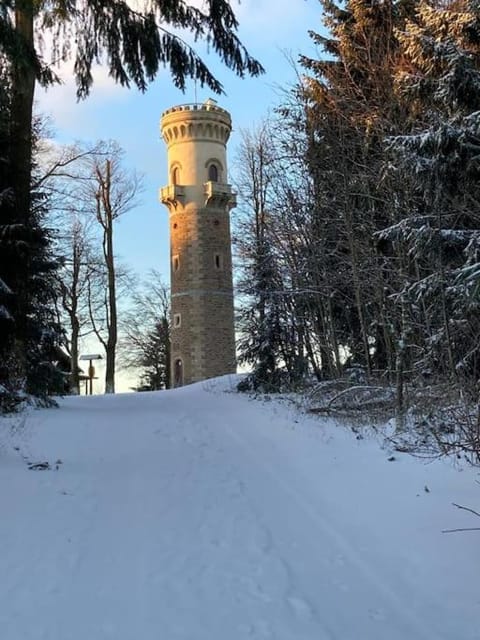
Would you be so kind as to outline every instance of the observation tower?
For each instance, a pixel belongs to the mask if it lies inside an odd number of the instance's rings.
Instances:
[[[226,147],[231,131],[231,116],[211,99],[202,104],[188,104],[172,107],[163,113],[161,119],[161,134],[167,146],[168,162],[168,185],[160,189],[160,201],[168,208],[170,225],[171,287],[171,360],[172,386],[176,387],[236,371],[231,245],[229,212],[236,204],[235,195],[227,181],[227,158]]]

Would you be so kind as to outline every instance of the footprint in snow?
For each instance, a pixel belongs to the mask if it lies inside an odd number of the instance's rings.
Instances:
[[[368,612],[370,618],[376,621],[383,621],[385,620],[385,616],[383,612],[381,610],[377,609],[369,609]]]
[[[345,593],[349,592],[349,588],[347,584],[343,582],[338,580],[334,580],[333,583],[334,586],[341,591]]]
[[[308,602],[302,598],[298,596],[287,596],[287,601],[297,617],[304,620],[312,618],[313,614],[312,608]]]

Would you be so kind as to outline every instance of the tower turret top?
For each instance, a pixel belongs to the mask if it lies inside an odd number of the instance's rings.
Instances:
[[[166,110],[162,114],[162,119],[166,116],[172,113],[179,112],[187,112],[191,111],[193,112],[198,111],[203,112],[201,111],[224,113],[230,120],[230,115],[228,111],[218,106],[216,102],[212,99],[208,99],[203,103],[188,103],[172,107]]]
[[[169,147],[179,142],[205,140],[222,144],[226,144],[230,134],[232,126],[231,118],[228,111],[218,106],[214,100],[210,99],[201,104],[197,103],[184,104],[172,107],[163,112],[161,119],[161,133],[166,143]]]

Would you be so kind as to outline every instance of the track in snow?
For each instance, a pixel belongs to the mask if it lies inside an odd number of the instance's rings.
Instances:
[[[352,505],[337,504],[334,467],[323,460],[330,445],[321,439],[308,439],[290,430],[294,415],[273,403],[263,406],[233,394],[214,393],[208,384],[171,392],[63,400],[61,409],[31,413],[22,432],[11,437],[20,449],[18,459],[5,467],[18,482],[18,495],[0,505],[1,513],[12,511],[0,526],[0,547],[10,552],[0,556],[0,633],[1,640],[155,640],[450,640],[475,640],[478,629],[473,618],[463,636],[441,599],[395,561],[396,548],[376,547],[374,538],[382,539],[381,522],[373,522],[369,531],[348,515]],[[19,457],[22,451],[29,457],[63,460],[59,471],[27,473]],[[312,456],[302,459],[298,453],[318,447],[318,465],[326,464],[313,475]],[[359,473],[338,463],[338,474]]]

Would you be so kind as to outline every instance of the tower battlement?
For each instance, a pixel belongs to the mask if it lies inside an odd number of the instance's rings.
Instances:
[[[230,114],[224,109],[219,107],[211,101],[203,104],[189,104],[177,106],[164,111],[161,120],[161,133],[164,140],[167,145],[184,142],[189,139],[217,141],[226,144],[230,135],[232,126]]]
[[[178,105],[170,108],[166,110],[162,113],[162,119],[169,114],[181,112],[186,111],[214,112],[223,114],[230,120],[231,120],[229,112],[221,107],[218,106],[214,100],[209,99],[203,103],[187,103],[182,105]]]

